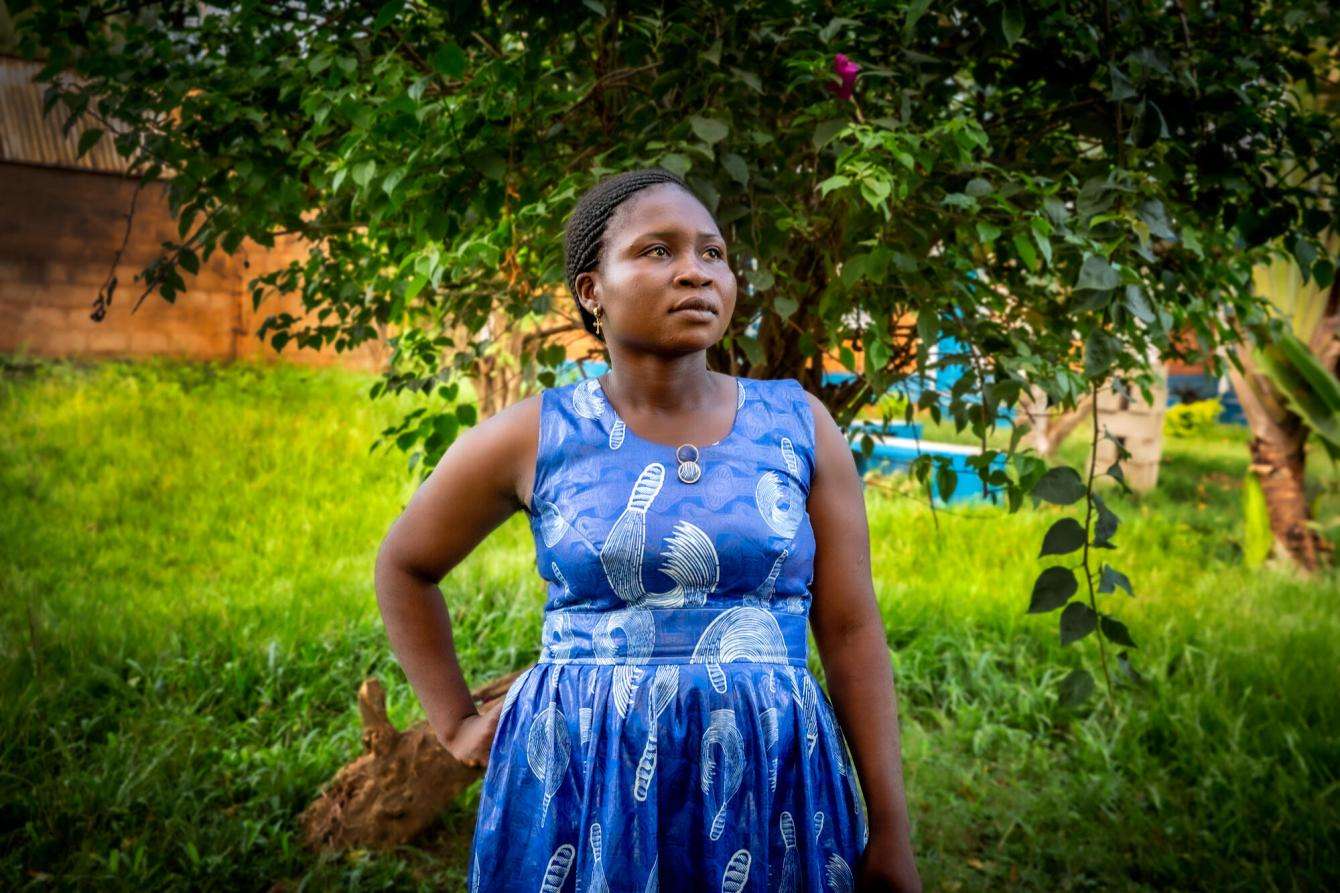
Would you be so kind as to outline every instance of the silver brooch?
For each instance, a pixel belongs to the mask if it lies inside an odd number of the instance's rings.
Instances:
[[[696,482],[701,477],[701,467],[698,461],[699,455],[698,447],[690,443],[680,444],[675,454],[678,464],[677,475],[682,482],[689,484]],[[686,447],[692,449],[694,458],[687,460],[681,457],[680,453]]]

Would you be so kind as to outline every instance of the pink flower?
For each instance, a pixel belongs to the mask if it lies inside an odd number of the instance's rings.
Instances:
[[[839,53],[834,58],[833,70],[842,79],[840,84],[829,83],[825,85],[828,90],[836,95],[838,99],[847,100],[852,98],[856,76],[860,69],[860,65],[850,60],[845,54]]]

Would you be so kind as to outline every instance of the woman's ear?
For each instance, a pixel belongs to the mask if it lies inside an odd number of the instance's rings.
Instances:
[[[577,276],[574,281],[579,302],[587,312],[593,315],[600,302],[598,284],[594,276],[589,272],[583,272]]]

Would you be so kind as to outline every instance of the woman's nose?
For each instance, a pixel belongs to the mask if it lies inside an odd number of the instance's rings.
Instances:
[[[678,271],[675,277],[677,284],[699,287],[711,283],[712,278],[700,261],[695,258],[684,268]]]

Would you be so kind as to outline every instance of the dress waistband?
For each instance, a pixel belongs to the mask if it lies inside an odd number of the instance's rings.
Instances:
[[[780,613],[749,605],[730,607],[677,607],[671,608],[629,607],[612,611],[552,610],[545,613],[539,662],[613,665],[638,664],[704,663],[710,671],[719,672],[720,663],[743,662],[808,666],[807,615]]]

